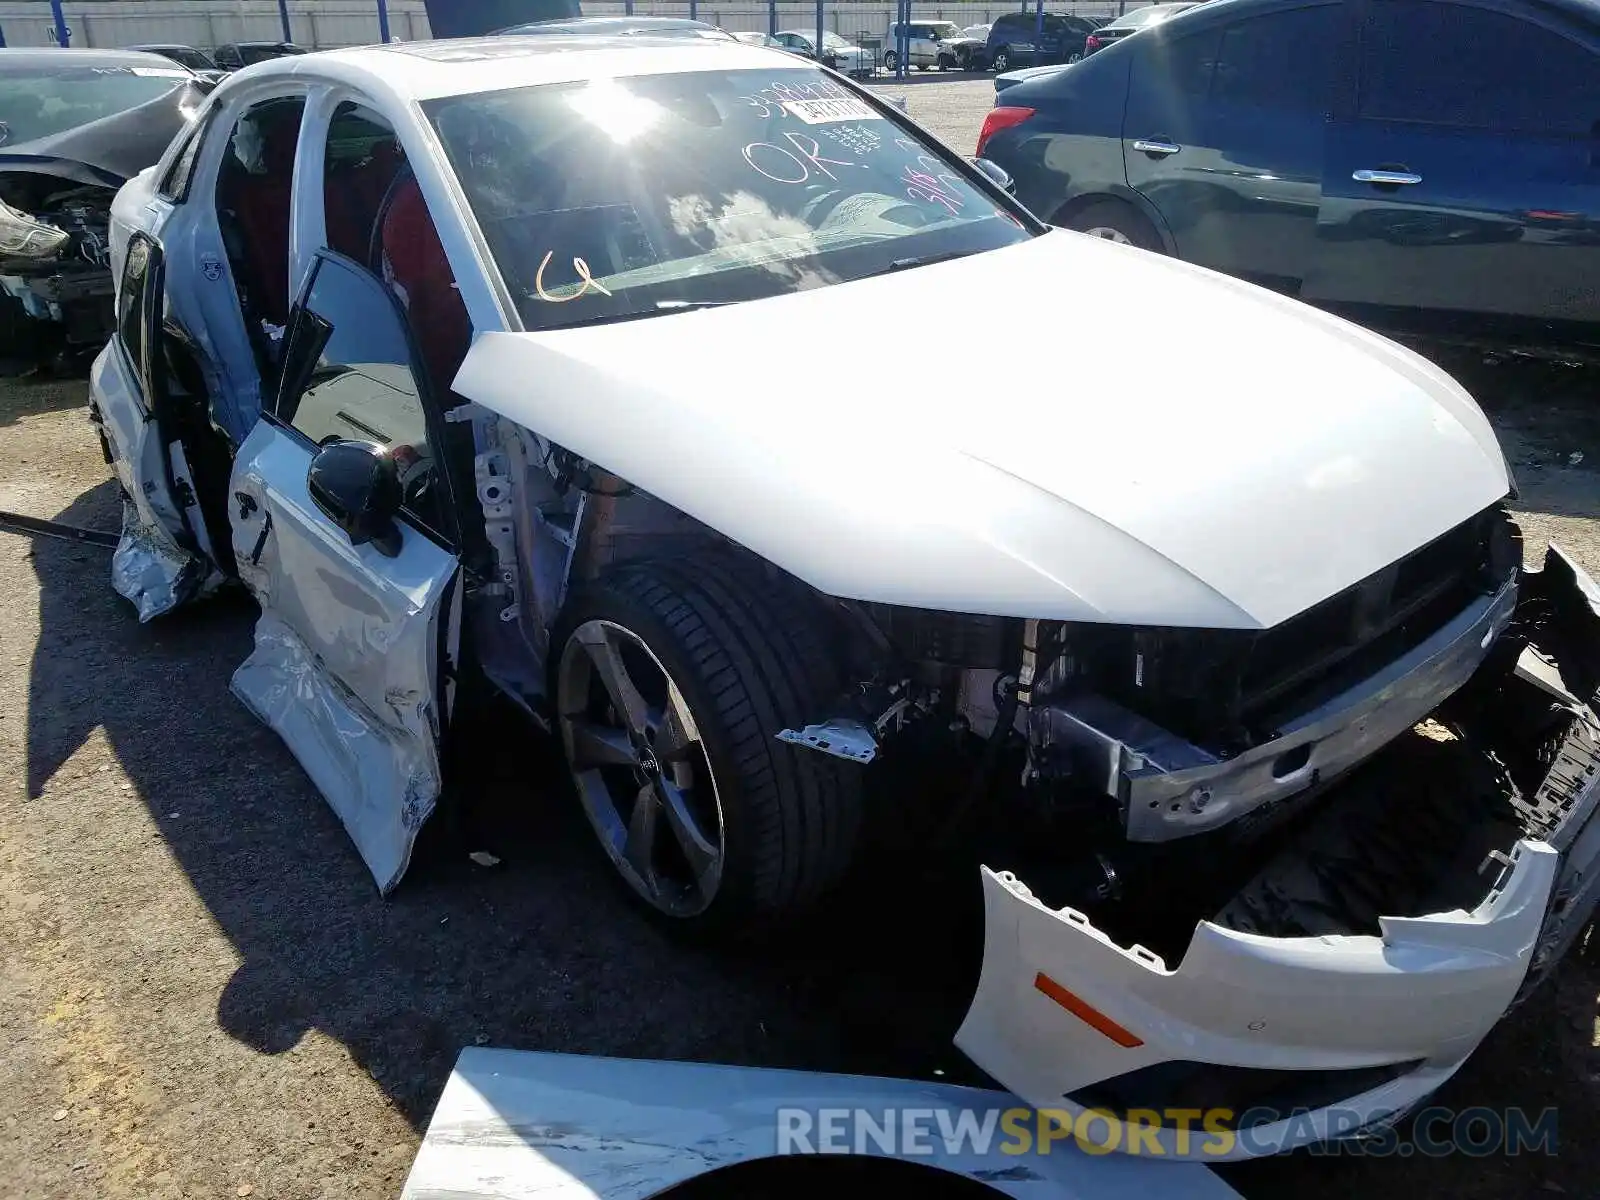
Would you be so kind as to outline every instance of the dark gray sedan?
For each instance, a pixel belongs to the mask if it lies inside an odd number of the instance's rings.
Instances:
[[[1593,0],[1213,0],[1172,17],[1069,68],[1036,73],[999,91],[977,151],[1011,173],[1022,203],[1054,223],[1182,258],[1338,311],[1377,328],[1439,341],[1500,346],[1570,357],[1600,357],[1600,42],[1600,4]]]

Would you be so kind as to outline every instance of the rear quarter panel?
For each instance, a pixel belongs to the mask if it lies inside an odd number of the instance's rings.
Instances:
[[[994,136],[985,149],[985,155],[1003,167],[1015,178],[1017,199],[1042,219],[1050,222],[1077,198],[1098,194],[1127,194],[1121,137],[1129,74],[1127,55],[1094,56],[1055,74],[1015,85],[998,94],[996,105],[1034,108],[1035,116]]]

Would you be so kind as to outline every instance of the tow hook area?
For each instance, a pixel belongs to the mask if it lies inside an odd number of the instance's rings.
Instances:
[[[822,753],[864,765],[873,761],[878,751],[878,743],[871,729],[863,723],[849,718],[835,718],[820,723],[808,725],[799,730],[785,728],[776,735],[779,741],[816,750]]]

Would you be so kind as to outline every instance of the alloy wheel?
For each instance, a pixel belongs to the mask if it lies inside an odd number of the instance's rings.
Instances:
[[[1126,245],[1133,245],[1132,240],[1121,230],[1107,226],[1095,226],[1082,231],[1089,236],[1100,238]]]
[[[617,871],[640,897],[664,914],[682,918],[698,916],[712,904],[723,876],[726,832],[715,778],[692,711],[665,667],[639,636],[612,621],[592,620],[576,629],[563,647],[557,675],[557,708],[565,755],[584,811]]]

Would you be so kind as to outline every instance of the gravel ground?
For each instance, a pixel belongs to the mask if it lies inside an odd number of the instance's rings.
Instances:
[[[623,900],[567,801],[548,751],[507,716],[481,729],[486,819],[465,843],[436,830],[402,889],[382,902],[340,827],[283,747],[227,694],[229,672],[247,654],[253,611],[232,599],[143,627],[108,587],[106,551],[0,533],[0,1089],[0,1195],[11,1197],[394,1197],[458,1049],[471,1044],[982,1081],[948,1044],[970,992],[977,939],[968,892],[939,896],[899,882],[856,896],[851,918],[759,955],[710,957],[671,944]],[[1580,1132],[1597,1126],[1600,969],[1576,961],[1486,1044],[1440,1102],[1561,1109],[1561,1154],[1553,1159],[1282,1159],[1229,1172],[1247,1196],[1313,1200],[1384,1191],[1475,1200],[1529,1194],[1593,1195],[1600,1153]],[[1531,549],[1553,534],[1600,574],[1600,388],[1591,377],[1505,366],[1474,383],[1489,401],[1519,474]],[[0,508],[114,530],[115,495],[83,414],[83,383],[0,382]],[[907,87],[912,114],[967,149],[993,89],[986,79]],[[480,847],[503,861],[483,869],[466,857]]]

